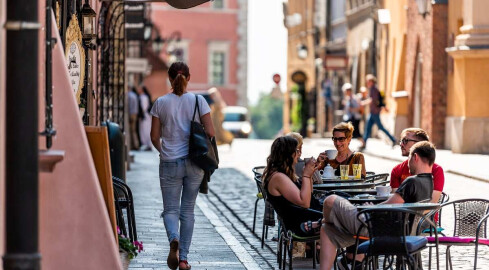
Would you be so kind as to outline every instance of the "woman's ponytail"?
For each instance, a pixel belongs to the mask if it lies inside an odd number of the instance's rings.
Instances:
[[[169,78],[173,81],[172,83],[173,93],[176,95],[181,96],[184,92],[187,86],[188,82],[188,78],[190,75],[188,66],[185,63],[181,62],[174,62],[170,67],[168,71]]]

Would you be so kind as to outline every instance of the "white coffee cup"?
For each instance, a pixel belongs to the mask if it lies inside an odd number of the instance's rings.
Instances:
[[[326,150],[325,152],[328,158],[329,159],[331,160],[336,158],[337,154],[337,150]]]
[[[378,196],[389,196],[389,195],[391,191],[392,190],[390,186],[376,186],[377,197]]]

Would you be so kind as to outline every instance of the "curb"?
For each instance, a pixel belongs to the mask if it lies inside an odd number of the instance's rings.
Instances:
[[[487,179],[467,174],[462,172],[456,171],[449,169],[445,170],[445,173],[448,173],[464,177],[483,182],[488,183],[489,183],[489,179]],[[387,156],[385,156],[373,153],[370,151],[364,151],[362,152],[368,155],[387,160],[398,162],[403,162],[404,160],[405,159],[400,159]]]

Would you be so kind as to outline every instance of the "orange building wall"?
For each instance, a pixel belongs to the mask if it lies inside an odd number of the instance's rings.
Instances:
[[[450,57],[449,61],[448,70],[448,80],[447,103],[447,116],[463,116],[465,111],[465,93],[462,91],[458,91],[454,84],[454,78],[455,74],[454,65],[454,60]],[[463,0],[450,0],[448,7],[448,24],[449,42],[448,46],[450,47],[454,46],[455,37],[461,33],[459,29],[462,25],[463,19]],[[466,76],[463,74],[457,74],[459,75]]]

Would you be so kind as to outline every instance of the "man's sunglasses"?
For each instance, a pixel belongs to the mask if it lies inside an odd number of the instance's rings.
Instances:
[[[335,142],[339,141],[340,142],[344,142],[346,139],[346,137],[332,137],[332,140]]]
[[[399,143],[403,145],[404,145],[411,141],[414,142],[418,142],[420,141],[411,139],[405,138],[403,138]]]

